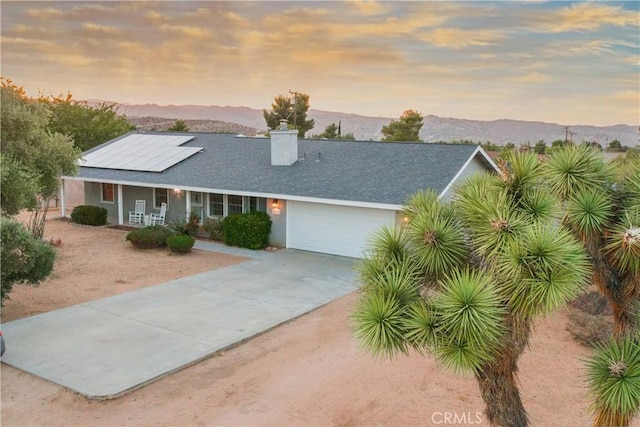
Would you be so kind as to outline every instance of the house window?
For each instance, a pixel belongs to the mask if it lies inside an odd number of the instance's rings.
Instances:
[[[246,212],[255,212],[259,210],[258,198],[256,197],[246,197]]]
[[[154,208],[157,209],[161,209],[161,204],[166,202],[168,206],[168,189],[156,188],[154,188]]]
[[[224,213],[224,198],[222,194],[209,193],[209,215],[212,216],[223,217]]]
[[[114,184],[102,183],[101,186],[101,201],[104,203],[114,203]]]
[[[243,196],[230,195],[228,197],[227,195],[228,201],[227,200],[228,207],[228,214],[241,213],[243,213]]]

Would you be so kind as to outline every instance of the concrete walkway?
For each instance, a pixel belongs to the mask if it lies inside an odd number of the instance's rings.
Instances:
[[[323,305],[356,289],[356,275],[353,269],[353,259],[286,249],[271,253],[240,250],[236,255],[253,255],[253,259],[228,267],[10,322],[1,326],[8,345],[3,362],[73,390],[90,398],[105,399],[116,397],[170,373],[191,365],[223,349]]]

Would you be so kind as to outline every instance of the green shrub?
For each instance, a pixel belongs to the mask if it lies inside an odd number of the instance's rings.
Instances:
[[[131,242],[136,248],[145,249],[163,247],[167,245],[167,239],[174,234],[171,230],[163,226],[156,225],[154,226],[150,226],[135,230],[127,234],[126,240]]]
[[[1,273],[0,278],[1,292],[0,307],[12,290],[14,284],[28,284],[36,286],[52,272],[56,253],[53,248],[42,241],[32,236],[22,223],[5,217],[0,217],[0,256],[1,260],[0,267]]]
[[[74,208],[71,214],[71,220],[76,223],[81,224],[95,226],[106,225],[108,213],[107,209],[96,206],[86,205],[79,205]]]
[[[262,249],[267,246],[272,222],[268,214],[261,212],[251,212],[242,214],[234,214],[227,217],[222,221],[222,227],[225,244],[232,246],[237,246],[252,249]]]
[[[211,240],[224,240],[223,231],[223,225],[221,220],[217,218],[207,218],[204,222],[202,227],[208,234],[208,238]]]
[[[189,235],[174,235],[167,238],[167,244],[172,253],[179,253],[183,254],[185,253],[189,253],[195,242],[195,238]]]

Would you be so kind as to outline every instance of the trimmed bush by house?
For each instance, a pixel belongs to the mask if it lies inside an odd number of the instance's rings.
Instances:
[[[108,213],[107,209],[96,206],[86,205],[79,205],[74,208],[71,214],[71,220],[76,223],[81,224],[95,226],[106,225]]]
[[[150,226],[135,230],[127,234],[126,240],[131,242],[136,247],[142,249],[157,248],[167,246],[167,239],[174,233],[164,226],[156,225],[154,226]]]
[[[227,217],[222,221],[222,227],[225,244],[232,246],[237,246],[252,249],[262,249],[267,246],[272,222],[268,214],[264,212],[251,212],[240,214],[234,214]]]
[[[174,235],[167,238],[167,244],[172,253],[180,253],[182,254],[189,253],[195,242],[195,238],[189,235],[180,234],[182,235]]]

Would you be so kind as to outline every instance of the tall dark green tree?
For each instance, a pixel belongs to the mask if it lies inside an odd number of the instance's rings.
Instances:
[[[318,138],[335,139],[338,137],[338,127],[335,123],[331,123],[325,128],[324,132],[318,135],[314,135],[314,137]]]
[[[280,121],[285,120],[294,128],[298,130],[299,137],[303,138],[306,132],[310,130],[314,127],[315,123],[314,119],[307,119],[307,112],[310,106],[309,101],[309,95],[295,93],[293,97],[289,97],[282,95],[276,96],[272,105],[271,111],[263,110],[263,115],[269,129],[278,129],[280,126]]]
[[[423,117],[419,112],[412,110],[407,110],[400,116],[399,120],[393,120],[389,125],[383,126],[381,131],[384,136],[381,141],[395,141],[416,142],[420,141],[419,133],[423,125]]]
[[[87,102],[74,100],[70,93],[66,96],[48,97],[41,96],[39,100],[48,105],[51,113],[47,128],[52,133],[58,133],[70,136],[73,140],[76,147],[84,151],[122,135],[134,128],[123,115],[118,114],[116,105],[103,103],[97,106],[90,106]]]

